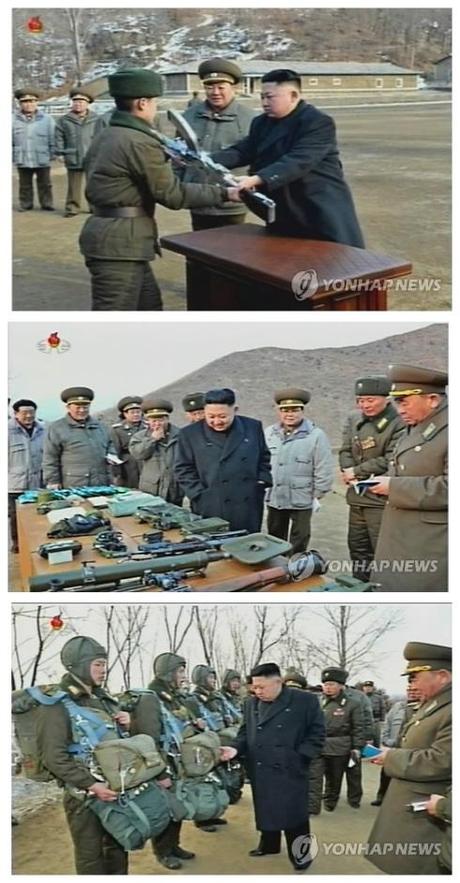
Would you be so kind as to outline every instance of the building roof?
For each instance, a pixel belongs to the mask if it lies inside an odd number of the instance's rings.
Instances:
[[[433,65],[436,65],[448,60],[451,60],[453,55],[449,54],[441,58],[434,62],[433,61]]]
[[[419,74],[421,71],[404,68],[388,62],[371,62],[367,63],[355,62],[304,62],[299,60],[283,59],[266,60],[254,58],[249,60],[235,59],[245,75],[262,75],[276,68],[287,68],[292,69],[301,75],[382,75]],[[170,65],[159,67],[158,72],[164,74],[175,74],[184,73],[197,74],[198,66],[201,60],[202,59],[178,65]]]

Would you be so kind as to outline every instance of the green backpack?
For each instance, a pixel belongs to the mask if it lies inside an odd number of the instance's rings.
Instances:
[[[196,821],[203,821],[213,818],[218,818],[224,813],[229,804],[229,796],[220,779],[214,772],[200,778],[181,778],[175,782],[174,791],[176,798],[187,810],[187,818]]]
[[[135,787],[159,775],[167,767],[158,751],[152,736],[141,734],[132,737],[103,741],[93,749],[95,759],[102,774],[112,790],[122,792]]]
[[[207,730],[184,739],[180,747],[180,762],[185,777],[203,777],[210,773],[220,762],[220,741],[217,733]]]
[[[180,821],[186,817],[187,809],[182,806],[170,789],[163,789],[153,782],[146,782],[135,789],[131,789],[119,797],[117,801],[111,802],[103,801],[97,798],[88,798],[86,804],[98,818],[104,828],[121,846],[126,852],[141,849],[148,839],[159,836],[167,827],[171,820]]]
[[[13,691],[12,698],[12,708],[14,729],[21,760],[22,770],[26,778],[39,782],[50,782],[55,779],[54,775],[42,765],[39,747],[37,739],[37,723],[40,707],[44,703],[35,698],[29,688]],[[54,704],[61,701],[62,693],[58,685],[45,685],[38,688],[46,700],[46,704]]]

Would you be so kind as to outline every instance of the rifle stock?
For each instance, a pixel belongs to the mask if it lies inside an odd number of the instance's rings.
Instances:
[[[289,582],[289,577],[287,567],[276,567],[252,573],[240,578],[226,580],[211,586],[202,586],[196,591],[227,593],[245,591],[257,591],[267,586],[282,582]]]

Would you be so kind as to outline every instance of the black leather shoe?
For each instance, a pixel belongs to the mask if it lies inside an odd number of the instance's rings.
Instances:
[[[222,825],[226,825],[228,824],[227,820],[226,820],[222,818],[217,818],[211,820],[212,825],[218,825],[216,826]]]
[[[190,860],[195,858],[195,853],[190,851],[185,850],[179,846],[177,846],[173,849],[171,854],[175,857],[179,859],[186,860]]]
[[[257,857],[267,855],[272,855],[279,854],[281,850],[271,851],[266,851],[262,849],[261,850],[260,846],[249,851],[249,856],[252,857]]]
[[[326,804],[325,802],[324,807],[324,809],[329,812],[333,812],[335,808],[335,805]]]
[[[360,808],[360,804],[356,803],[350,803],[349,801],[349,806],[354,809],[356,809]]]
[[[295,871],[299,872],[303,872],[308,871],[312,864],[312,860],[303,863],[293,862],[293,867]]]
[[[52,206],[41,206],[41,210],[46,211],[55,211],[55,208]]]
[[[182,863],[172,854],[161,857],[158,858],[159,863],[168,869],[173,870],[177,870],[182,868]]]
[[[194,824],[198,829],[207,832],[216,832],[217,830],[216,826],[212,824],[205,824],[198,822]]]
[[[373,801],[372,801],[370,805],[373,806],[380,806],[382,803],[382,799],[381,799],[378,798]]]

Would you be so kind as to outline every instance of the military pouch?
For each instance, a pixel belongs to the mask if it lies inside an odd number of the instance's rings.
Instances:
[[[180,759],[183,770],[186,777],[201,777],[211,772],[220,762],[220,741],[217,733],[210,731],[204,731],[185,739],[180,746]]]
[[[239,729],[239,725],[232,725],[223,728],[218,731],[218,735],[222,746],[226,746],[231,745],[232,742],[236,740],[238,733]]]
[[[171,820],[179,821],[187,817],[187,810],[177,799],[175,795],[169,793],[170,789],[164,789],[153,782],[147,782],[134,789],[132,789],[119,797],[117,801],[109,802],[103,801],[97,798],[89,798],[87,804],[91,810],[98,818],[104,828],[119,844],[126,851],[132,851],[142,849],[147,840],[160,835],[167,827]]]
[[[242,795],[242,791],[244,786],[245,777],[244,768],[239,762],[232,761],[225,764],[222,764],[217,768],[216,773],[219,777],[229,797],[229,803],[232,805],[238,802]]]
[[[109,740],[100,743],[94,750],[94,755],[100,770],[112,790],[124,792],[156,777],[165,770],[166,765],[158,751],[152,736],[141,734],[132,737]]]
[[[218,818],[224,813],[230,802],[229,796],[219,777],[216,773],[211,773],[203,778],[181,778],[175,784],[175,795],[179,802],[186,808],[187,814],[186,818],[198,821],[205,821],[212,818]]]

